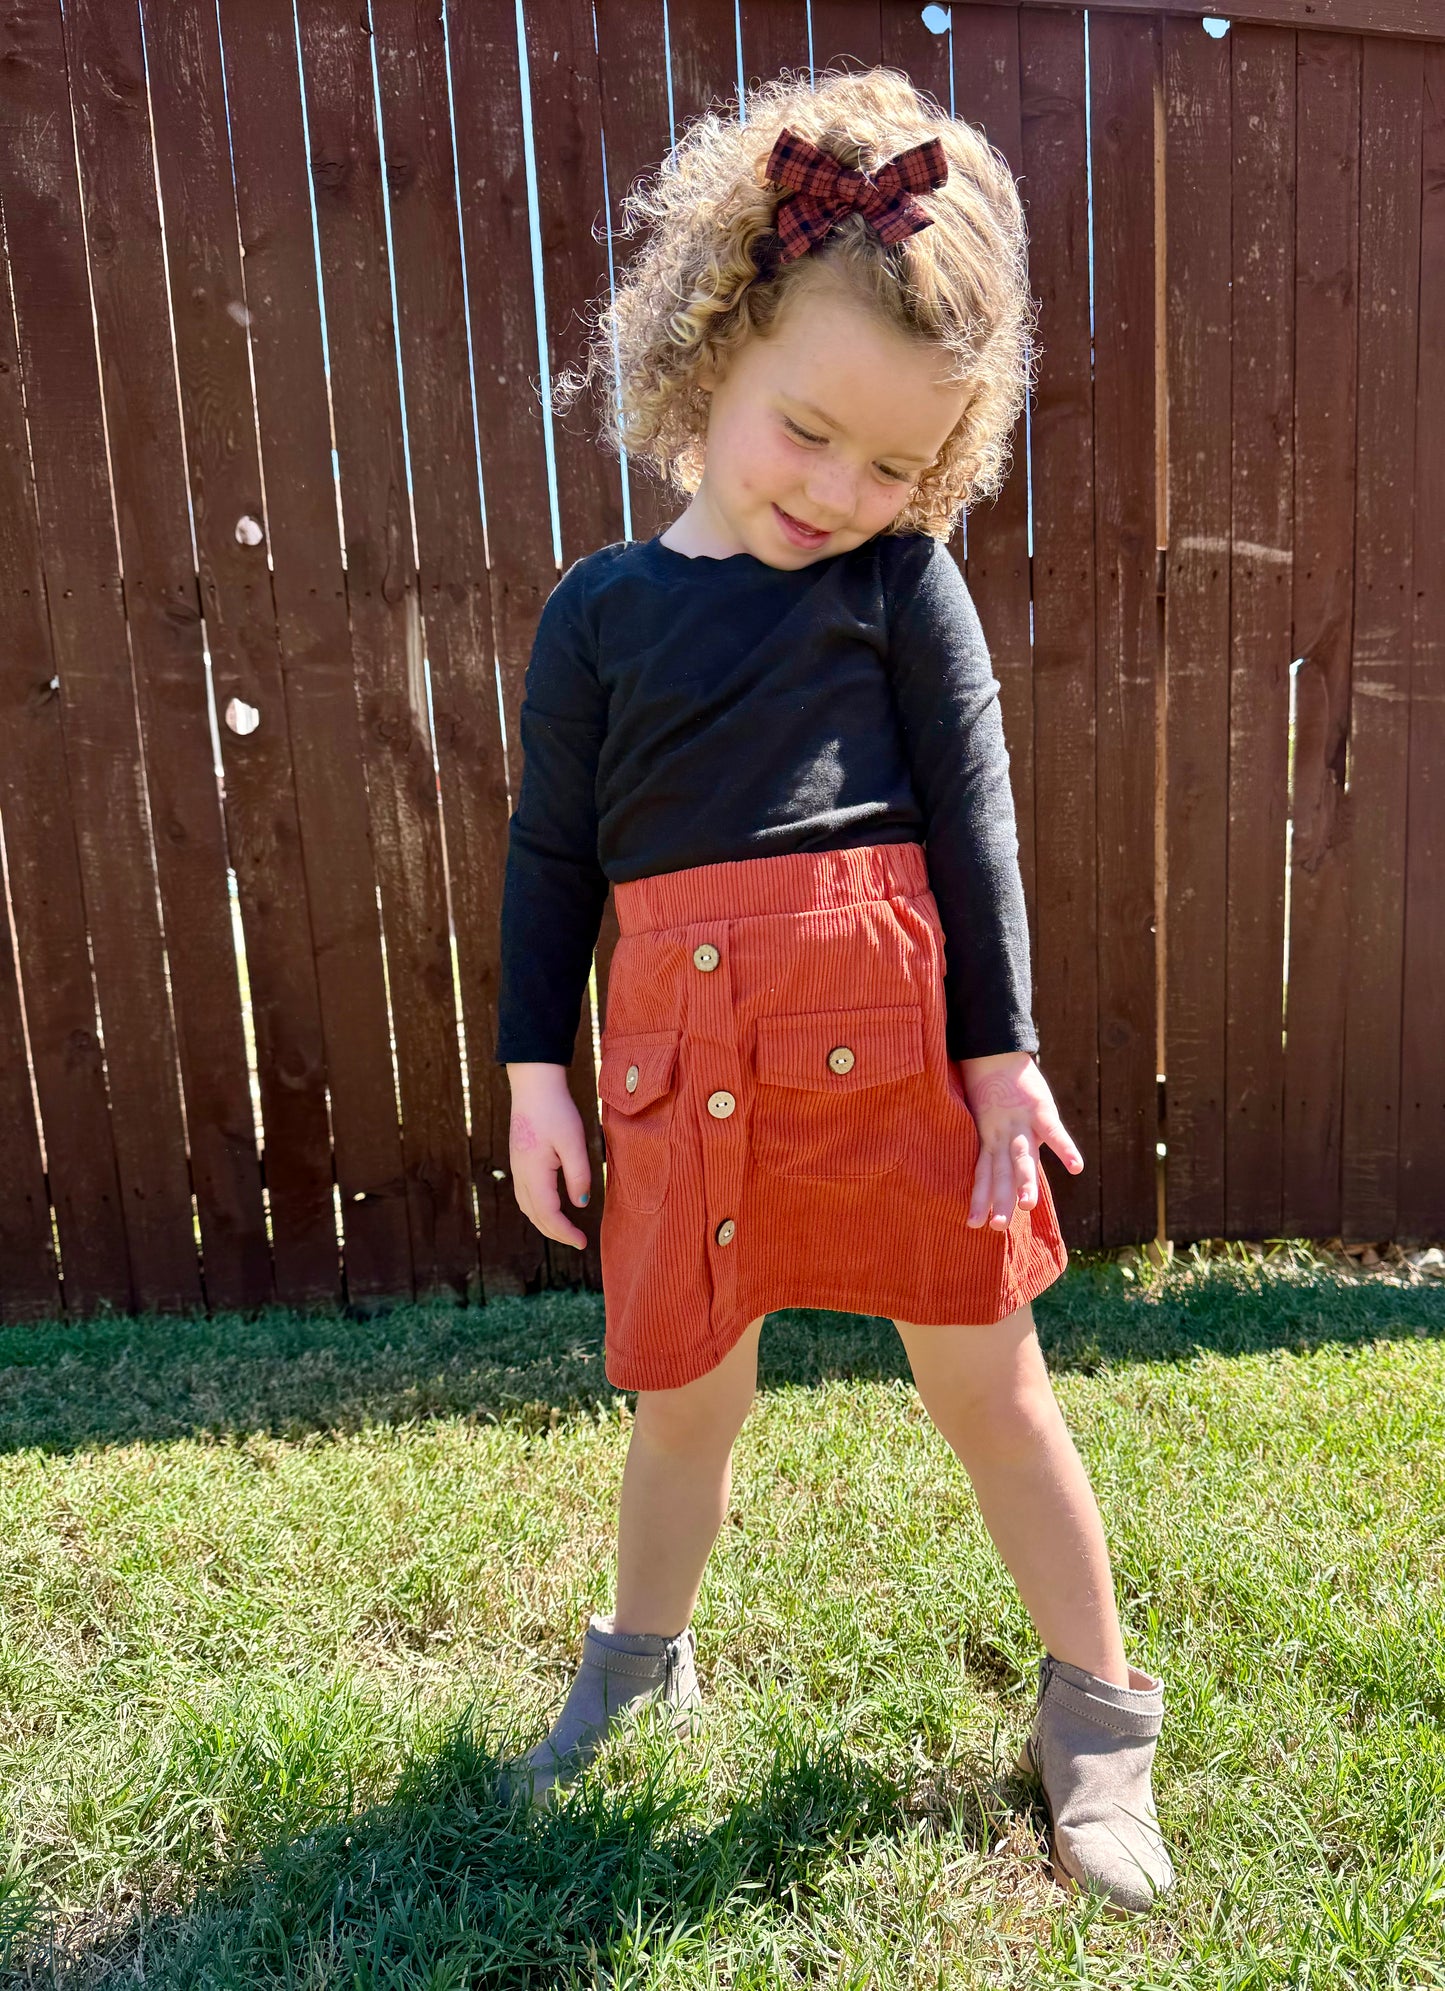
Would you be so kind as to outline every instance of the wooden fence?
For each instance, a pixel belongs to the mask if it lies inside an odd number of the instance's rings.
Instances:
[[[581,309],[605,284],[621,194],[690,117],[750,79],[846,57],[898,66],[1006,153],[1027,203],[1044,360],[1009,486],[957,539],[1002,685],[1033,939],[1041,1062],[1090,1166],[1076,1182],[1048,1164],[1071,1246],[1285,1234],[1438,1238],[1445,1180],[1445,0],[1249,0],[1213,35],[1193,8],[903,4],[895,0],[741,0],[685,0],[527,1],[521,41],[512,0],[224,0],[119,0],[5,0],[0,10],[0,189],[11,308],[0,310],[0,791],[6,909],[0,928],[0,1318],[485,1295],[598,1278],[596,1195],[584,1254],[548,1246],[517,1212],[508,1173],[506,1076],[493,1064],[499,904],[525,661],[559,559],[665,526],[683,500],[599,451],[580,407],[548,431],[538,381],[575,357]],[[590,1015],[571,1075],[601,1178]],[[533,227],[542,246],[543,332],[534,311]],[[616,931],[609,908],[596,968],[601,997]]]

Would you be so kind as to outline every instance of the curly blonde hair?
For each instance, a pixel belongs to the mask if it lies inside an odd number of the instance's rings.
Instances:
[[[1009,164],[977,130],[943,110],[899,69],[873,67],[860,72],[828,68],[810,82],[787,71],[744,94],[746,120],[736,117],[736,98],[693,119],[652,176],[638,180],[622,200],[623,236],[648,228],[645,242],[618,276],[615,295],[590,309],[584,358],[554,381],[553,406],[564,412],[591,381],[596,383],[601,439],[691,496],[701,481],[709,402],[698,377],[751,336],[768,336],[791,298],[824,267],[890,328],[950,356],[949,380],[972,388],[963,414],[889,531],[922,531],[946,540],[969,507],[998,493],[1010,468],[1012,432],[1035,381],[1037,306],[1028,289],[1026,224]],[[785,124],[848,165],[871,173],[897,152],[936,134],[948,157],[946,184],[918,197],[934,224],[887,246],[859,212],[848,213],[816,249],[781,264],[774,222],[780,193],[764,179],[774,141]]]

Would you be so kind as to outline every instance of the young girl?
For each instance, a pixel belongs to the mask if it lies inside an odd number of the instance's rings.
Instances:
[[[970,1475],[985,1520],[1046,1648],[1020,1768],[1043,1783],[1056,1872],[1121,1909],[1145,1908],[1174,1881],[1150,1789],[1163,1683],[1126,1663],[1099,1511],[1050,1387],[1029,1304],[1067,1265],[1039,1148],[1084,1167],[1034,1058],[1027,926],[997,685],[971,597],[946,543],[962,511],[1000,487],[1033,356],[1024,219],[1006,162],[895,70],[768,82],[746,98],[746,120],[705,113],[628,203],[651,226],[565,395],[622,365],[607,436],[674,479],[690,502],[661,536],[604,546],[572,563],[543,606],[522,705],[524,772],[509,835],[498,1047],[512,1087],[511,1159],[519,1207],[548,1238],[586,1243],[560,1205],[556,1170],[579,1207],[591,1187],[583,1127],[566,1082],[609,883],[621,932],[609,972],[599,1085],[608,1181],[601,1235],[608,1381],[638,1395],[621,1496],[615,1609],[591,1617],[572,1690],[548,1737],[503,1775],[504,1791],[546,1802],[590,1760],[612,1723],[658,1701],[681,1733],[699,1709],[691,1616],[730,1494],[730,1452],[754,1394],[759,1330],[768,1311],[806,1306],[893,1318],[929,1414]]]

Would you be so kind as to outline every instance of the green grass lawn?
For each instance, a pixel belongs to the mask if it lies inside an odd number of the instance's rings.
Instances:
[[[605,1383],[597,1296],[504,1300],[469,1314],[412,1308],[370,1321],[289,1315],[0,1332],[0,1757],[7,1848],[0,1898],[0,1980],[7,1984],[347,1987],[584,1986],[1440,1986],[1445,1964],[1445,1284],[1346,1278],[1289,1248],[1265,1262],[1195,1253],[1161,1272],[1081,1256],[1035,1308],[1059,1397],[1105,1512],[1129,1657],[1166,1683],[1155,1796],[1181,1879],[1176,1902],[1144,1923],[1094,1919],[1047,1878],[1042,1803],[1011,1765],[1032,1707],[1038,1644],[955,1461],[922,1413],[891,1326],[841,1315],[780,1313],[764,1329],[759,1398],[737,1447],[732,1510],[707,1572],[696,1622],[709,1730],[680,1748],[649,1732],[612,1746],[555,1815],[513,1820],[490,1802],[496,1756],[539,1735],[571,1677],[587,1612],[611,1604],[615,1510],[632,1401]]]

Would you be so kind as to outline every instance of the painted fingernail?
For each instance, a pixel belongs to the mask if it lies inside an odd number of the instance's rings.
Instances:
[[[585,1206],[589,1200],[590,1192],[583,1192],[579,1199],[579,1206]]]

